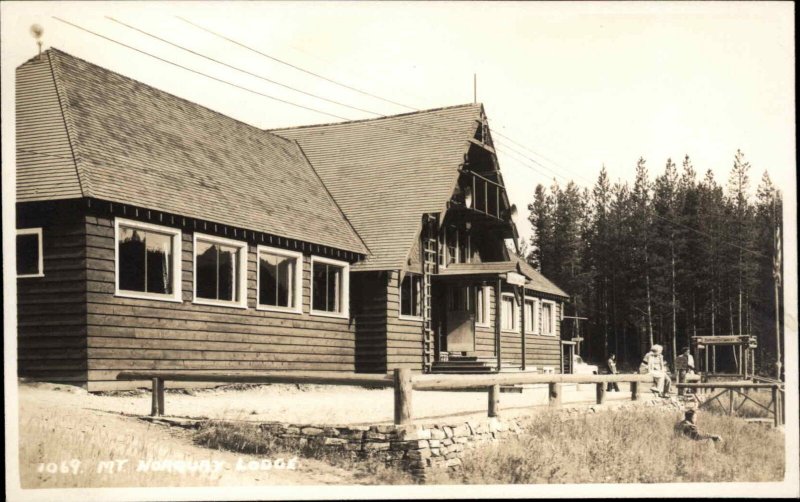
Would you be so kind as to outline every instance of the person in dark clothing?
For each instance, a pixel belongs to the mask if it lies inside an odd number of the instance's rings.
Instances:
[[[690,409],[685,412],[685,418],[678,425],[681,434],[690,439],[698,441],[707,440],[711,440],[714,442],[721,442],[722,438],[718,435],[708,434],[700,432],[696,424],[696,413],[694,409]]]
[[[616,359],[615,354],[611,353],[607,362],[607,367],[610,374],[618,374],[616,363]],[[608,382],[607,385],[606,391],[612,391],[620,392],[617,382]]]

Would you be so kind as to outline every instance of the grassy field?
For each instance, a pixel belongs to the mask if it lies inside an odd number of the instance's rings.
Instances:
[[[744,420],[702,412],[698,413],[698,424],[701,431],[722,435],[724,441],[720,443],[688,440],[675,431],[675,424],[681,417],[679,412],[672,413],[661,410],[643,410],[633,413],[599,412],[568,421],[556,412],[547,412],[536,416],[523,434],[497,445],[491,445],[470,451],[463,460],[465,469],[460,474],[440,476],[433,481],[441,483],[508,484],[559,483],[644,483],[677,482],[773,481],[782,480],[784,475],[784,434],[780,431],[760,424],[748,424]]]

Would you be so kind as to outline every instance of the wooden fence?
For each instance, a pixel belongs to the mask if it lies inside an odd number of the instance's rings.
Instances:
[[[783,383],[775,381],[763,382],[741,381],[737,382],[716,382],[694,383],[680,383],[676,385],[680,389],[691,389],[696,391],[700,390],[713,396],[698,396],[699,408],[710,408],[716,402],[727,415],[736,416],[741,408],[749,401],[757,407],[766,411],[773,419],[773,423],[776,427],[784,423],[784,390]],[[768,388],[771,392],[771,401],[766,405],[755,400],[748,394],[748,390],[760,390]],[[728,397],[727,407],[723,400],[726,393]],[[743,398],[736,406],[736,396]]]
[[[606,384],[610,382],[630,383],[631,400],[637,400],[640,392],[639,383],[652,383],[652,376],[639,374],[586,375],[566,374],[501,373],[480,375],[417,375],[406,369],[396,369],[392,375],[345,374],[329,372],[309,373],[288,372],[246,373],[224,372],[125,371],[118,374],[117,379],[129,381],[152,381],[152,400],[151,415],[156,416],[165,414],[164,381],[231,383],[274,383],[364,386],[374,388],[394,388],[394,423],[398,425],[409,424],[413,419],[413,391],[441,391],[484,390],[488,392],[488,417],[497,417],[499,409],[500,387],[530,384],[548,384],[549,404],[554,407],[561,405],[561,385],[567,383],[596,384],[596,403],[601,404],[605,401]]]

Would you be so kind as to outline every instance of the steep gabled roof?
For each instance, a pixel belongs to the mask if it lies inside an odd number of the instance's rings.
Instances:
[[[18,201],[87,197],[139,206],[364,254],[368,251],[296,143],[51,48],[18,68]]]
[[[425,213],[443,211],[456,185],[459,167],[477,128],[482,109],[481,104],[469,104],[374,119],[276,130],[272,132],[298,142],[328,188],[371,252],[371,256],[354,266],[354,270],[402,269],[421,228],[421,216]]]

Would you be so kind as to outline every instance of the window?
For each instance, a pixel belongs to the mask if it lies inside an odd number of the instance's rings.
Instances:
[[[149,298],[181,302],[180,264],[181,248],[179,229],[120,219],[115,219],[116,247],[116,295],[140,298]]]
[[[503,293],[501,303],[501,329],[507,331],[515,331],[517,328],[517,323],[516,302],[514,294],[510,293]]]
[[[421,299],[422,291],[422,276],[414,274],[407,273],[403,279],[400,292],[401,302],[401,306],[400,315],[406,317],[422,318],[422,303]]]
[[[538,300],[531,298],[525,298],[525,333],[536,333],[536,329],[538,326],[538,321],[537,317],[538,311]]]
[[[21,278],[30,277],[40,277],[44,276],[43,267],[42,238],[42,228],[17,229],[16,242],[17,249],[16,262],[17,276]]]
[[[311,309],[312,314],[339,317],[349,317],[349,263],[314,256],[311,263],[312,275],[311,295],[312,301]]]
[[[541,334],[546,335],[555,335],[555,302],[543,300],[541,307]]]
[[[469,263],[471,254],[469,234],[453,225],[448,225],[445,230],[445,239],[447,258],[446,264],[461,263]]]
[[[260,246],[258,246],[258,292],[257,309],[284,311],[302,313],[302,253]]]
[[[215,304],[247,308],[246,282],[247,272],[247,243],[195,233],[194,238],[194,302],[204,304]]]
[[[459,263],[458,256],[458,229],[454,226],[446,226],[446,238],[447,260],[447,264]]]
[[[487,286],[477,287],[476,310],[476,324],[480,326],[490,326],[490,314],[489,287]]]

